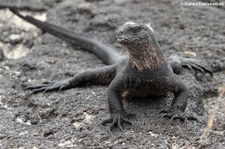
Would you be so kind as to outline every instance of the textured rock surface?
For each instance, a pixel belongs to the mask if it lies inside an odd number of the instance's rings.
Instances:
[[[102,62],[93,55],[87,52],[79,51],[79,47],[74,47],[48,34],[43,33],[34,27],[23,28],[26,25],[18,25],[17,19],[8,10],[1,10],[0,23],[0,48],[4,48],[5,52],[19,54],[25,49],[26,53],[0,63],[0,137],[0,148],[30,148],[34,147],[41,148],[63,148],[67,147],[80,148],[176,148],[197,147],[201,135],[206,125],[209,114],[215,104],[217,98],[216,89],[224,83],[225,77],[224,73],[216,73],[211,80],[196,81],[191,71],[187,71],[180,76],[189,86],[191,93],[187,111],[199,117],[202,123],[188,122],[184,124],[178,121],[159,120],[158,111],[163,107],[170,105],[170,96],[159,100],[153,99],[136,100],[128,102],[124,101],[127,111],[136,113],[137,117],[133,119],[133,126],[127,126],[123,133],[117,130],[113,134],[109,134],[106,127],[100,125],[101,120],[108,117],[106,94],[107,86],[90,86],[82,88],[77,88],[57,93],[40,94],[29,96],[29,91],[24,90],[27,85],[38,84],[44,81],[65,79],[82,70],[103,66]],[[199,59],[204,60],[209,64],[225,62],[225,19],[223,7],[203,6],[182,6],[179,0],[170,1],[166,0],[161,1],[131,0],[67,0],[63,1],[57,0],[43,0],[36,2],[35,1],[22,1],[10,3],[18,6],[28,6],[36,8],[47,8],[46,12],[29,12],[29,14],[38,15],[47,14],[47,21],[51,22],[90,37],[115,46],[122,53],[126,52],[115,40],[115,30],[126,21],[145,22],[151,22],[160,46],[167,56],[178,54],[184,56],[195,56]],[[205,144],[204,148],[224,148],[224,135],[211,134]],[[223,108],[222,102],[218,111],[213,129],[219,132],[225,130]],[[0,5],[10,2],[1,0]],[[7,15],[12,16],[5,19]]]

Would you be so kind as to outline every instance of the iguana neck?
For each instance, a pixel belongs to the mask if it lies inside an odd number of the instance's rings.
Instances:
[[[157,44],[151,44],[147,43],[149,44],[136,45],[131,47],[129,47],[130,56],[130,60],[131,64],[135,67],[140,71],[144,70],[145,69],[153,69],[157,68],[163,64],[164,63],[166,63],[166,60],[162,52],[159,48]]]

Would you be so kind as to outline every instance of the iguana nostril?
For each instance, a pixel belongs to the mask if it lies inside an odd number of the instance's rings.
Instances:
[[[123,31],[119,31],[119,34],[123,34],[124,32]]]

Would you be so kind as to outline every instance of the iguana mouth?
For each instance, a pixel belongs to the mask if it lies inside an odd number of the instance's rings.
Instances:
[[[117,40],[120,44],[129,43],[129,40],[125,38],[121,37],[117,37]]]

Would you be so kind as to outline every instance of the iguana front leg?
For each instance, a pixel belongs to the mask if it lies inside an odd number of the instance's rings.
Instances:
[[[124,88],[123,81],[125,80],[120,79],[120,81],[116,78],[110,85],[108,89],[108,105],[110,114],[110,118],[106,119],[107,120],[102,121],[102,125],[104,125],[108,123],[112,123],[110,125],[109,131],[112,131],[113,128],[117,126],[121,129],[119,130],[123,130],[122,126],[122,122],[123,123],[133,124],[128,120],[127,121],[127,117],[128,117],[134,114],[129,114],[125,112],[121,98],[121,93],[123,90],[123,86]],[[119,76],[118,78],[120,78]]]
[[[213,71],[211,67],[201,62],[201,61],[190,58],[185,58],[177,56],[173,56],[169,58],[170,64],[172,68],[174,73],[179,74],[181,73],[182,69],[182,68],[186,68],[195,70],[201,72],[202,74],[209,73],[212,77],[212,73]]]
[[[69,89],[71,88],[83,86],[87,84],[108,84],[112,81],[115,76],[116,70],[116,66],[114,65],[109,65],[111,66],[106,66],[101,68],[97,68],[95,69],[89,70],[82,72],[79,73],[73,77],[68,79],[56,82],[46,82],[40,85],[34,86],[30,86],[26,88],[32,90],[32,93],[45,92],[56,91]]]
[[[199,120],[195,117],[189,114],[187,114],[184,112],[186,108],[189,96],[189,90],[185,84],[183,83],[181,79],[180,79],[176,76],[172,76],[172,79],[173,83],[171,85],[177,88],[174,93],[174,98],[173,100],[170,108],[164,109],[161,112],[160,110],[160,114],[163,114],[162,117],[169,118],[172,120],[175,119],[179,119],[183,121],[190,120],[194,120],[198,121]]]

